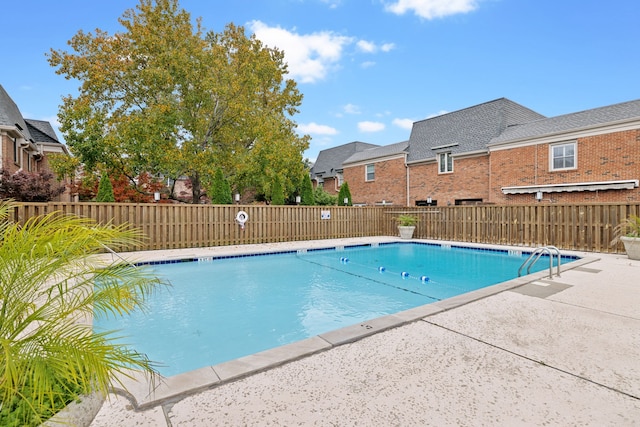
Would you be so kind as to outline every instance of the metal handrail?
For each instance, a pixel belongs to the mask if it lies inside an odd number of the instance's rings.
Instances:
[[[518,271],[518,277],[520,277],[523,267],[528,264],[527,270],[527,274],[530,274],[530,270],[532,266],[536,263],[543,254],[548,254],[549,258],[549,278],[553,278],[553,257],[552,250],[557,256],[557,276],[560,277],[561,260],[561,256],[560,251],[557,247],[553,246],[547,246],[541,247],[535,249],[531,254],[523,263],[520,267]]]

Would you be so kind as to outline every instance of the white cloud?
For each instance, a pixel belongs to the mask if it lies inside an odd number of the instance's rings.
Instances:
[[[298,130],[303,134],[328,135],[335,135],[339,133],[335,128],[325,125],[321,125],[313,122],[306,124],[298,124]]]
[[[413,126],[414,120],[410,119],[404,119],[396,118],[391,122],[395,125],[403,129],[411,130]]]
[[[447,113],[449,112],[445,110],[441,110],[436,113],[432,114],[431,114],[426,117],[427,119],[439,116]]]
[[[364,132],[372,133],[381,131],[385,129],[385,125],[383,123],[377,122],[368,121],[358,122],[358,127],[359,131]]]
[[[361,51],[365,53],[375,53],[379,51],[385,52],[389,52],[395,48],[395,43],[386,43],[381,45],[377,45],[373,42],[365,40],[359,40],[356,44],[357,48]]]
[[[252,21],[246,25],[265,45],[283,50],[290,77],[298,80],[303,83],[313,83],[324,79],[332,68],[336,66],[342,56],[344,47],[353,42],[352,38],[339,35],[329,31],[325,31],[308,34],[301,34],[278,27],[271,27],[260,21]]]
[[[365,68],[370,68],[376,65],[376,62],[372,61],[366,61],[360,64],[361,68],[367,69]]]
[[[347,104],[343,107],[343,111],[348,114],[360,114],[361,112],[360,108],[356,105],[352,104]]]
[[[357,47],[362,51],[368,53],[374,53],[377,49],[377,45],[376,47],[375,43],[364,40],[361,40],[357,42]]]
[[[461,13],[466,13],[475,10],[477,7],[478,0],[398,0],[393,3],[386,3],[384,9],[398,15],[402,15],[409,11],[420,17],[429,20],[433,19]]]
[[[379,48],[384,52],[388,52],[396,48],[394,43],[385,43]]]

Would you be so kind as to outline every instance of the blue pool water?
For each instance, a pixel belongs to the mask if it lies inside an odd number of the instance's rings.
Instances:
[[[163,375],[168,376],[219,363],[289,343],[360,322],[437,301],[517,277],[519,267],[529,254],[520,252],[494,251],[415,243],[396,243],[378,245],[303,251],[265,255],[201,259],[151,266],[157,275],[168,279],[173,286],[162,290],[150,299],[147,311],[116,319],[95,319],[95,330],[123,330],[124,342],[163,365],[158,369]],[[550,266],[547,258],[539,261],[531,271],[537,271]]]

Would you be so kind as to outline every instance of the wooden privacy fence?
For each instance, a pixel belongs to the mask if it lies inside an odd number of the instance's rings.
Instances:
[[[623,219],[632,214],[640,215],[640,204],[597,204],[549,205],[545,204],[496,206],[492,205],[438,207],[343,207],[235,205],[192,205],[105,203],[53,203],[22,203],[15,211],[12,219],[23,222],[30,217],[57,211],[95,219],[98,223],[129,224],[142,230],[147,237],[143,250],[197,247],[386,235],[397,236],[395,217],[402,213],[416,214],[419,219],[414,237],[429,239],[535,247],[553,245],[562,249],[601,252],[623,252],[623,246],[610,247],[609,243],[613,237],[613,228]],[[249,217],[243,230],[235,219],[239,211],[245,211]]]
[[[622,244],[613,247],[609,244],[614,237],[613,229],[619,222],[630,215],[640,215],[640,204],[609,204],[583,204],[561,205],[538,204],[530,205],[490,205],[385,209],[385,213],[388,218],[384,223],[386,227],[382,234],[394,234],[392,217],[401,214],[415,214],[419,219],[414,237],[429,239],[534,247],[552,245],[562,249],[595,252],[625,252]]]

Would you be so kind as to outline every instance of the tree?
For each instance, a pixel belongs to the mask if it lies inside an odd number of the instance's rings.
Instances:
[[[108,202],[112,203],[115,202],[115,198],[112,184],[107,173],[102,173],[99,183],[98,190],[96,197],[96,202]]]
[[[106,394],[117,380],[115,374],[135,369],[153,373],[153,365],[145,355],[115,342],[113,333],[96,333],[87,319],[92,316],[123,315],[144,307],[144,301],[161,283],[146,267],[135,268],[119,261],[87,262],[87,255],[101,253],[105,245],[114,248],[128,248],[140,244],[142,236],[139,231],[123,226],[100,225],[89,219],[55,213],[28,219],[24,225],[11,222],[9,214],[16,208],[14,202],[0,202],[0,311],[0,340],[2,347],[0,354],[0,420],[7,416],[26,418],[17,421],[19,425],[39,425],[44,419],[43,412],[60,410],[66,403],[64,397],[74,392],[89,393],[96,390]],[[9,413],[17,408],[22,408],[21,414]]]
[[[302,177],[301,181],[300,186],[301,205],[315,205],[315,200],[313,186],[309,174],[305,173]]]
[[[272,187],[271,202],[272,205],[284,205],[285,198],[282,186],[279,177],[276,176]]]
[[[214,204],[231,204],[233,203],[231,191],[230,184],[224,176],[222,171],[219,167],[215,173],[211,194],[211,202]]]
[[[12,199],[17,201],[30,202],[48,202],[65,191],[64,186],[58,185],[54,185],[54,177],[52,173],[47,171],[43,171],[38,173],[32,173],[21,170],[11,175],[5,168],[0,174],[0,199]]]
[[[352,206],[352,199],[349,187],[347,182],[344,182],[341,186],[338,195],[338,205],[341,206]],[[344,202],[345,198],[347,201],[347,203]]]
[[[211,185],[216,168],[221,168],[236,188],[252,186],[259,192],[270,194],[270,186],[275,176],[279,176],[285,189],[292,188],[302,168],[302,153],[308,146],[308,136],[298,137],[292,117],[303,99],[293,80],[284,80],[287,68],[281,51],[265,47],[253,36],[247,37],[242,27],[229,24],[222,33],[204,32],[199,19],[194,26],[189,14],[178,6],[178,0],[141,0],[134,10],[127,10],[119,21],[125,31],[112,35],[97,29],[94,34],[80,31],[69,42],[73,52],[51,50],[48,61],[59,74],[82,82],[78,96],[65,96],[59,115],[62,131],[71,150],[90,169],[101,163],[132,178],[144,171],[174,179],[187,175],[192,185],[192,202],[197,203]]]

